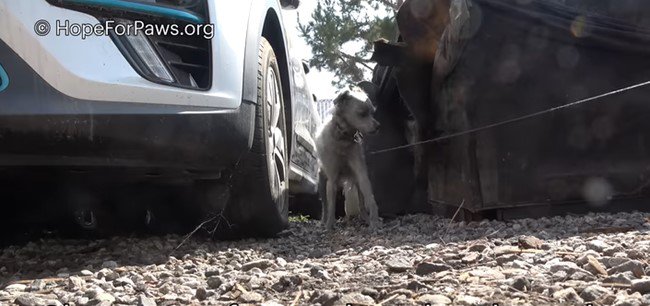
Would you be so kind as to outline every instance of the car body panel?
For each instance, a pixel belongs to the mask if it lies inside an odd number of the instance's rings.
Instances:
[[[294,81],[294,109],[293,122],[294,126],[293,130],[296,138],[292,152],[291,161],[291,173],[296,181],[306,180],[306,186],[299,186],[304,184],[300,184],[295,187],[294,191],[307,192],[314,192],[317,187],[318,175],[318,165],[315,154],[315,137],[320,121],[315,106],[315,102],[308,85],[302,62],[299,58],[293,57],[291,63],[291,74]]]

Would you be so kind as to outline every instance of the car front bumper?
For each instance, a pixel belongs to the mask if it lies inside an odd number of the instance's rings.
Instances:
[[[244,101],[237,109],[221,109],[153,104],[82,100],[65,95],[50,85],[24,61],[0,40],[0,62],[9,76],[10,86],[0,93],[0,167],[19,166],[58,166],[78,168],[104,166],[113,167],[177,169],[216,173],[234,164],[250,147],[254,109],[254,105]]]

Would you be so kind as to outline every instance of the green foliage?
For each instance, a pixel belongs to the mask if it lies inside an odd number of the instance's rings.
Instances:
[[[332,84],[338,88],[342,88],[349,84],[353,84],[363,80],[372,69],[370,58],[372,51],[372,43],[379,38],[393,39],[397,32],[396,28],[395,15],[402,0],[319,0],[316,9],[311,15],[312,20],[304,24],[298,22],[300,34],[312,49],[313,56],[310,60],[310,66],[330,71],[336,74]]]
[[[289,216],[289,222],[294,223],[304,223],[309,222],[309,217],[304,215],[297,215],[293,216]]]

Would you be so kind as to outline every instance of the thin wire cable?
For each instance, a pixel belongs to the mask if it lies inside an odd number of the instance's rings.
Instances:
[[[650,85],[650,81],[645,82],[619,89],[595,96],[587,98],[566,104],[548,109],[529,114],[519,117],[491,124],[484,126],[463,131],[445,135],[438,137],[405,145],[388,148],[370,152],[371,155],[384,153],[409,148],[423,144],[436,142],[460,136],[471,134],[485,130],[513,123],[521,121],[571,107],[621,93],[645,86]]]

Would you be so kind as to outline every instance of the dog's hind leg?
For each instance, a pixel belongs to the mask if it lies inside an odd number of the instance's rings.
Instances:
[[[345,192],[345,196],[344,205],[345,210],[346,218],[350,218],[358,216],[362,213],[362,209],[363,205],[361,199],[358,188],[355,182],[347,181],[344,188]]]
[[[357,198],[358,200],[361,219],[367,223],[370,223],[370,219],[369,212],[364,203],[364,199],[363,195],[361,191],[358,187],[358,185],[354,185],[357,193]]]

